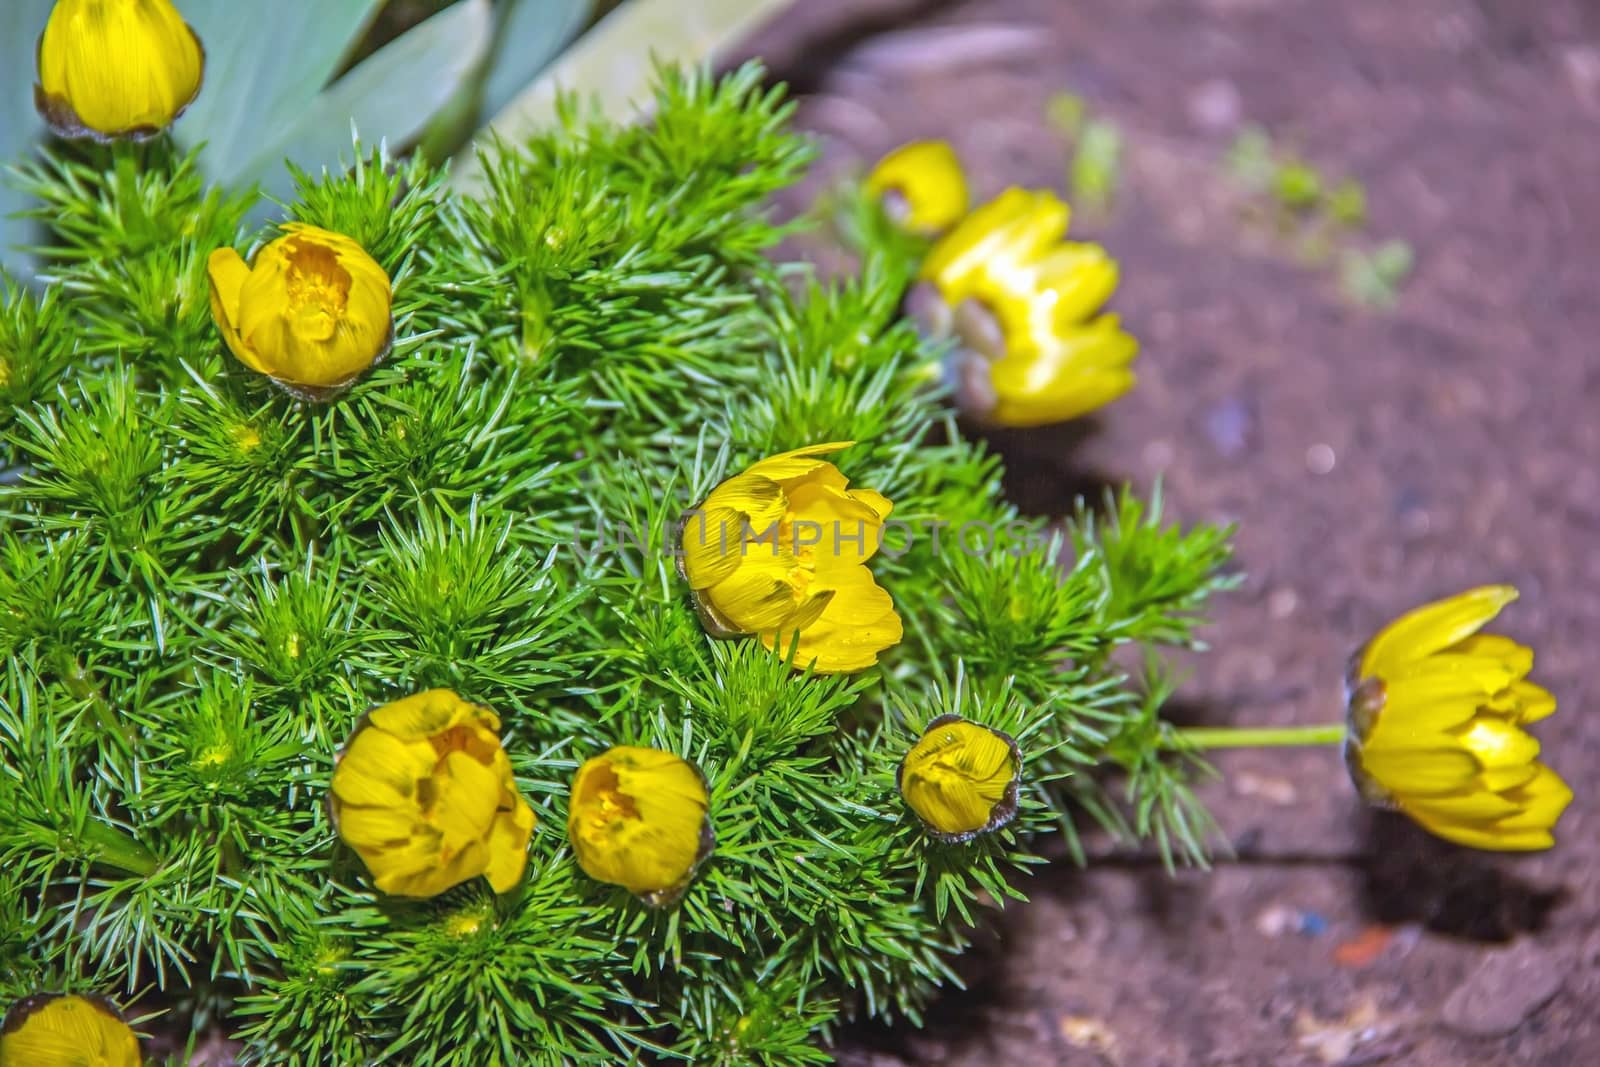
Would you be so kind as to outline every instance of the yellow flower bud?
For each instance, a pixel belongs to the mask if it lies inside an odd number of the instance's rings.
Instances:
[[[387,352],[393,336],[390,279],[380,265],[352,238],[302,223],[284,224],[284,236],[261,248],[250,267],[232,247],[213,250],[208,262],[212,316],[227,346],[240,361],[303,399],[325,400],[347,387]]]
[[[1096,409],[1126,393],[1136,383],[1131,367],[1139,347],[1114,315],[1098,313],[1117,285],[1118,266],[1099,245],[1064,241],[1070,214],[1068,206],[1048,192],[1012,188],[972,213],[930,250],[920,276],[932,284],[965,343],[953,367],[959,401],[969,415],[1003,426],[1033,426],[1071,419]]]
[[[869,173],[865,185],[867,194],[881,199],[886,211],[895,222],[909,231],[930,236],[947,229],[967,211],[968,190],[961,164],[949,144],[943,141],[924,141],[907,144],[886,155]]]
[[[448,689],[433,689],[373,709],[357,729],[340,758],[332,778],[332,812],[340,837],[361,856],[380,891],[397,896],[428,898],[483,874],[497,893],[512,889],[522,877],[536,816],[517,790],[509,760],[498,739],[499,719],[488,709],[465,701]]]
[[[137,1037],[112,1005],[101,998],[75,995],[39,994],[17,1002],[7,1012],[0,1028],[0,1067],[139,1067],[142,1061]]]
[[[169,0],[57,0],[37,46],[38,80],[35,87],[35,105],[54,132],[63,137],[150,137],[171,125],[198,95],[204,74],[204,52],[199,40]]]
[[[598,881],[622,886],[655,907],[673,902],[687,886],[697,866],[710,854],[715,843],[708,814],[708,792],[698,768],[672,753],[649,748],[618,746],[586,761],[573,777],[567,834],[581,869]]]
[[[1546,689],[1525,680],[1533,665],[1533,651],[1506,637],[1477,632],[1518,596],[1514,587],[1502,585],[1481,587],[1417,608],[1384,627],[1354,659],[1348,681],[1346,760],[1359,791],[1372,803],[1397,809],[1433,834],[1459,844],[1487,850],[1539,850],[1553,845],[1552,829],[1574,794],[1557,774],[1537,760],[1540,744],[1521,728],[1556,711],[1556,700]]]
[[[797,633],[796,665],[824,673],[859,672],[877,662],[878,653],[900,642],[903,627],[889,594],[877,585],[866,563],[879,547],[883,522],[893,508],[891,502],[873,490],[848,489],[848,481],[833,464],[814,457],[847,447],[852,442],[835,442],[801,449],[765,459],[717,486],[700,506],[686,514],[682,534],[682,567],[708,629],[717,637],[756,633],[766,647],[786,656]]]
[[[1004,733],[949,713],[932,720],[924,734],[903,759],[898,772],[898,785],[904,799],[935,837],[949,841],[962,841],[1008,824],[1017,811],[1022,757],[1014,740]]]

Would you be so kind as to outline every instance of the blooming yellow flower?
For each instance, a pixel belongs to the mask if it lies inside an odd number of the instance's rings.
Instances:
[[[717,486],[700,507],[687,514],[682,535],[682,566],[708,628],[718,636],[757,634],[766,647],[786,656],[797,633],[796,665],[824,673],[854,673],[877,662],[877,654],[901,640],[902,624],[888,593],[877,585],[866,563],[879,546],[883,522],[893,508],[891,502],[872,490],[848,489],[848,481],[833,464],[815,457],[845,448],[853,442],[831,442],[766,458]]]
[[[518,792],[507,756],[498,739],[499,720],[489,709],[469,703],[448,689],[434,689],[389,703],[372,711],[354,734],[338,762],[332,780],[332,811],[340,836],[361,856],[381,892],[406,897],[430,897],[484,874],[495,892],[507,892],[523,877],[528,843],[536,821],[533,811]]]
[[[1513,586],[1482,586],[1413,610],[1382,629],[1354,659],[1349,679],[1347,761],[1358,788],[1372,802],[1396,808],[1436,836],[1478,849],[1537,850],[1553,845],[1552,829],[1573,795],[1557,773],[1537,761],[1540,745],[1520,727],[1554,713],[1556,701],[1546,689],[1525,680],[1533,664],[1533,651],[1507,637],[1477,632],[1518,596]]]
[[[74,995],[38,994],[17,1002],[8,1010],[0,1030],[0,1067],[138,1067],[142,1063],[137,1037],[112,1006],[101,998]]]
[[[669,903],[678,897],[715,844],[708,815],[708,795],[704,779],[694,766],[672,753],[649,748],[618,746],[586,761],[575,774],[571,789],[568,836],[581,869],[598,881],[622,886],[654,906]]]
[[[1001,827],[1015,816],[1022,758],[1014,740],[1004,733],[949,713],[934,719],[904,758],[898,772],[898,785],[904,800],[936,837],[958,841]]]
[[[385,270],[358,244],[347,236],[301,223],[284,224],[285,235],[261,248],[250,267],[232,247],[214,250],[208,260],[213,318],[229,348],[241,362],[307,399],[324,399],[345,388],[385,354],[392,340],[391,285]]]
[[[1139,349],[1136,340],[1121,328],[1117,315],[1097,313],[1117,285],[1118,266],[1099,245],[1064,241],[1070,214],[1068,206],[1049,192],[1011,188],[972,213],[930,250],[920,276],[933,285],[966,343],[954,368],[958,397],[968,414],[1005,426],[1031,426],[1066,420],[1089,412],[1125,394],[1136,382],[1131,367]]]
[[[967,211],[968,189],[961,165],[951,146],[945,141],[922,141],[904,145],[883,157],[867,176],[865,191],[882,201],[886,211],[897,224],[912,232],[931,236],[949,228]]]
[[[45,120],[60,137],[148,137],[170,126],[197,96],[204,76],[204,52],[199,40],[169,0],[57,0],[37,46],[38,76],[34,102]]]

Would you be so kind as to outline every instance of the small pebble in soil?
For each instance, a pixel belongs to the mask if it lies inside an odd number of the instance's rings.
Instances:
[[[1265,937],[1276,938],[1292,933],[1308,937],[1320,936],[1328,930],[1329,924],[1327,918],[1320,914],[1283,905],[1275,905],[1263,911],[1255,920],[1255,929]]]
[[[1332,471],[1336,463],[1336,456],[1333,448],[1325,443],[1317,443],[1308,448],[1305,455],[1305,462],[1307,470],[1316,475],[1324,475]]]
[[[1291,781],[1285,777],[1262,775],[1247,771],[1242,771],[1230,776],[1230,781],[1235,792],[1239,795],[1261,799],[1276,806],[1291,806],[1298,800],[1298,793]]]
[[[1212,79],[1198,86],[1191,95],[1188,104],[1189,117],[1199,129],[1212,132],[1228,130],[1237,125],[1242,114],[1242,102],[1239,90],[1233,82],[1223,79]]]
[[[1269,617],[1275,620],[1287,619],[1294,614],[1298,606],[1298,595],[1293,589],[1281,588],[1271,593],[1268,598],[1267,607]]]
[[[1142,452],[1142,458],[1145,466],[1155,472],[1165,471],[1171,464],[1175,456],[1175,449],[1170,441],[1158,439],[1150,442],[1145,446]]]
[[[1338,945],[1333,952],[1333,961],[1342,967],[1359,968],[1369,965],[1379,957],[1394,939],[1394,929],[1381,925],[1370,925],[1354,937]]]
[[[1246,396],[1231,396],[1210,408],[1204,418],[1204,428],[1207,438],[1222,458],[1236,458],[1248,451],[1254,442],[1257,422],[1257,414],[1252,399]]]
[[[1478,966],[1444,1002],[1440,1014],[1441,1021],[1453,1030],[1473,1036],[1492,1037],[1510,1033],[1557,995],[1564,984],[1572,962],[1568,957],[1532,941],[1522,941],[1509,947],[1487,953]]]
[[[1059,1020],[1059,1029],[1062,1036],[1068,1043],[1078,1048],[1091,1050],[1109,1055],[1114,1055],[1117,1043],[1115,1033],[1102,1021],[1090,1016],[1066,1015]]]

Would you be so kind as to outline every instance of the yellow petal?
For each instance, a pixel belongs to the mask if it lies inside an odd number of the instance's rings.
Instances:
[[[1404,798],[1402,805],[1406,813],[1416,818],[1424,816],[1436,822],[1457,822],[1480,823],[1504,817],[1518,811],[1518,805],[1486,789],[1474,789],[1463,794],[1425,797],[1417,796]]]
[[[416,813],[397,806],[362,806],[346,805],[339,811],[338,822],[339,834],[346,843],[359,850],[405,847],[420,829],[420,824]]]
[[[130,1027],[104,1002],[82,996],[45,994],[18,1003],[6,1015],[7,1028],[0,1036],[0,1064],[4,1067],[139,1067],[141,1060],[138,1041]]]
[[[833,467],[828,462],[814,457],[840,451],[853,445],[854,441],[838,441],[809,446],[776,455],[757,462],[747,469],[746,474],[769,479],[780,483],[809,474],[821,467]]]
[[[39,80],[38,93],[47,120],[64,136],[98,135],[103,138],[128,135],[145,136],[169,126],[198,94],[203,75],[204,57],[200,42],[168,0],[57,0],[38,45]]]
[[[1546,830],[1508,830],[1498,823],[1460,823],[1447,820],[1436,820],[1420,814],[1414,820],[1425,829],[1439,837],[1464,846],[1483,850],[1504,851],[1531,851],[1551,848],[1554,842],[1552,835]]]
[[[493,890],[498,893],[509,892],[521,879],[527,863],[527,849],[536,821],[532,808],[519,796],[515,796],[512,808],[497,813],[487,844],[489,859],[485,873]]]
[[[1502,635],[1477,633],[1450,646],[1442,653],[1429,659],[1444,659],[1448,657],[1465,656],[1496,661],[1513,679],[1525,677],[1533,668],[1534,656],[1532,649]]]
[[[1050,338],[1037,351],[1019,346],[991,367],[991,385],[997,399],[992,419],[1002,425],[1023,426],[1044,424],[1076,417],[1111,402],[1131,389],[1136,379],[1128,367],[1137,356],[1138,344],[1114,315],[1102,315],[1091,323],[1062,332]]]
[[[800,631],[794,662],[797,669],[809,667],[818,674],[851,673],[865,669],[876,663],[879,653],[899,643],[903,635],[902,621],[895,611],[891,596],[873,581],[866,568],[857,568],[860,579],[836,590],[833,598],[815,622]],[[762,644],[780,655],[787,655],[793,640],[793,630],[762,633]]]
[[[1491,709],[1505,713],[1518,723],[1526,724],[1540,720],[1555,712],[1557,705],[1554,695],[1539,685],[1519,680],[1494,696],[1488,704]]]
[[[373,711],[369,717],[373,725],[405,741],[418,741],[427,739],[459,725],[474,724],[498,731],[499,719],[489,710],[464,700],[452,690],[437,688],[391,702]]]
[[[1028,262],[1060,239],[1066,233],[1070,212],[1066,205],[1049,192],[1023,190],[1014,186],[972,212],[934,246],[924,260],[919,276],[934,282],[947,304],[953,307],[974,295],[975,283],[983,271],[998,258]]]
[[[427,813],[430,822],[442,833],[445,850],[452,852],[472,842],[486,839],[494,822],[501,795],[501,784],[492,770],[463,752],[451,752],[445,756],[433,780],[436,796]]]
[[[863,186],[867,195],[880,198],[893,193],[896,201],[890,212],[901,226],[915,233],[934,234],[955,223],[966,211],[968,203],[967,184],[959,161],[947,141],[923,141],[904,145],[885,156],[872,170]]]
[[[241,291],[251,272],[236,250],[230,247],[215,249],[208,258],[208,277],[210,285],[210,305],[214,321],[225,343],[234,356],[246,365],[259,372],[264,370],[256,356],[245,343],[237,327]]]
[[[580,866],[591,878],[624,887],[647,900],[674,891],[691,875],[705,841],[708,798],[703,781],[694,767],[671,752],[620,745],[585,762],[574,777],[567,832]]]
[[[1386,677],[1409,663],[1442,650],[1473,635],[1496,616],[1503,607],[1517,598],[1517,591],[1508,584],[1475,588],[1412,610],[1379,631],[1362,652],[1358,670],[1359,677]]]
[[[1479,770],[1479,762],[1463,749],[1430,748],[1362,747],[1360,754],[1361,767],[1388,792],[1401,797],[1407,794],[1424,796],[1450,794],[1468,788]]]
[[[909,805],[925,823],[940,834],[959,836],[991,828],[997,816],[1010,817],[1001,807],[1014,801],[1014,791],[1020,768],[1013,743],[1006,736],[979,724],[952,716],[935,721],[902,760],[899,789]]]
[[[427,741],[407,742],[369,724],[358,731],[336,766],[332,779],[332,790],[338,800],[351,805],[397,806],[413,804],[417,782],[430,776],[437,761],[437,755]]]
[[[1540,765],[1536,763],[1525,764],[1485,769],[1478,775],[1478,781],[1482,788],[1498,793],[1503,793],[1526,785],[1536,777]]]
[[[706,598],[721,616],[734,624],[738,632],[749,633],[784,625],[792,617],[798,602],[791,576],[798,566],[794,557],[785,553],[773,554],[768,546],[753,546],[750,553],[730,577],[704,592]]]
[[[1536,764],[1536,775],[1527,783],[1501,795],[1519,807],[1518,813],[1500,821],[1499,828],[1514,831],[1533,831],[1548,830],[1554,826],[1573,798],[1572,790],[1553,770],[1542,764]]]
[[[1098,312],[1114,291],[1118,280],[1118,266],[1099,245],[1065,242],[1032,260],[1020,263],[1002,259],[992,263],[974,281],[971,294],[997,316],[1008,346],[1043,347],[1049,338],[1080,325]]]
[[[1480,762],[1483,767],[1489,769],[1512,767],[1529,764],[1538,756],[1540,749],[1538,741],[1515,725],[1505,720],[1485,715],[1477,718],[1459,732],[1462,743]]]
[[[379,853],[371,858],[363,856],[374,876],[374,883],[381,892],[394,896],[421,898],[433,897],[484,873],[487,867],[487,850],[483,843],[474,841],[446,861],[436,848],[431,850],[420,840],[407,850]]]

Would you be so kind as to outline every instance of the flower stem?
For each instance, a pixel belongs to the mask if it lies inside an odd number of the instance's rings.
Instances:
[[[1183,728],[1173,732],[1188,747],[1196,749],[1213,749],[1338,744],[1344,741],[1347,727],[1341,722],[1307,726],[1266,728],[1250,727],[1217,727]]]
[[[94,860],[131,874],[148,877],[158,869],[159,861],[156,855],[125,832],[92,817],[84,826],[80,840],[92,853]]]

